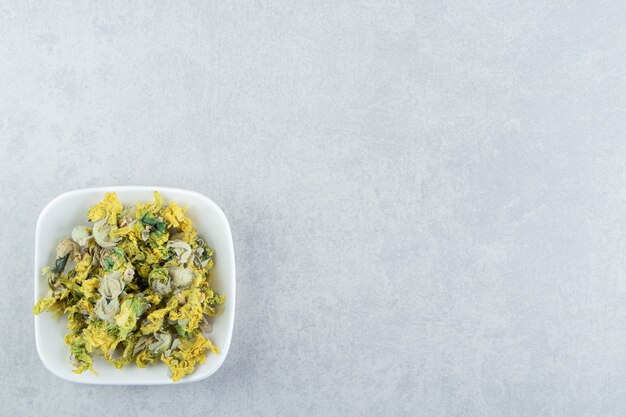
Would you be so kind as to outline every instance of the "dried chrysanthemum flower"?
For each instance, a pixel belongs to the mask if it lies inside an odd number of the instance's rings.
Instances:
[[[191,247],[188,243],[181,240],[170,240],[167,244],[167,248],[173,250],[177,257],[181,265],[186,264],[189,260],[193,253],[193,249]]]
[[[121,294],[125,287],[125,283],[122,276],[121,272],[109,272],[104,275],[100,280],[99,291],[102,296],[110,299],[117,298]]]
[[[64,239],[60,241],[57,247],[57,258],[62,258],[67,256],[71,256],[72,258],[77,255],[80,251],[80,249],[76,243],[69,239]]]
[[[169,274],[171,277],[172,286],[179,289],[185,288],[189,286],[193,280],[194,276],[194,270],[180,266],[169,266]]]
[[[76,226],[72,231],[71,236],[73,241],[77,243],[80,247],[85,247],[89,241],[92,237],[91,233],[87,227],[83,226]]]
[[[105,271],[116,271],[120,269],[124,264],[126,262],[126,258],[123,250],[117,247],[112,247],[104,249],[100,252],[100,263]]]
[[[158,354],[160,354],[169,349],[171,346],[173,338],[171,334],[166,332],[155,332],[154,335],[155,341],[149,345],[148,349]]]
[[[116,298],[109,300],[105,297],[101,297],[96,303],[94,309],[96,316],[102,320],[108,323],[112,323],[115,317],[120,311],[120,307],[118,299]]]
[[[114,239],[110,237],[110,233],[114,227],[107,223],[108,219],[106,216],[94,223],[92,234],[93,232],[93,237],[99,246],[103,248],[112,248],[122,239],[118,237]]]
[[[156,293],[161,295],[165,295],[172,292],[171,279],[166,268],[161,267],[152,269],[148,277],[148,281],[151,289]]]

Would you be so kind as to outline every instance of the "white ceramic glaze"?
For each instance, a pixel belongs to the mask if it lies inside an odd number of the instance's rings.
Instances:
[[[171,200],[188,209],[186,213],[191,219],[199,234],[215,252],[215,266],[212,272],[211,284],[217,292],[227,297],[223,314],[214,319],[212,332],[207,335],[220,350],[220,355],[209,354],[205,363],[197,367],[194,373],[180,380],[177,384],[197,381],[207,378],[218,370],[228,354],[234,323],[236,287],[234,249],[229,223],[223,212],[212,200],[196,192],[175,188],[140,186],[113,186],[75,190],[59,195],[47,204],[40,214],[36,227],[35,250],[34,296],[36,300],[45,295],[48,287],[40,271],[45,265],[53,265],[57,241],[69,236],[74,225],[87,224],[86,213],[91,206],[100,201],[106,191],[115,191],[123,204],[152,200],[154,190],[160,191],[166,201]],[[107,363],[101,358],[94,358],[94,368],[99,375],[87,371],[79,375],[73,373],[69,358],[69,348],[62,340],[67,331],[65,318],[53,319],[48,312],[35,317],[35,337],[38,354],[45,367],[55,375],[68,381],[90,384],[143,385],[171,384],[167,367],[161,363],[141,369],[131,364],[120,370]]]

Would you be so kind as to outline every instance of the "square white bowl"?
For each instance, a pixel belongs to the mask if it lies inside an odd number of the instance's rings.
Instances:
[[[207,378],[218,370],[228,354],[234,323],[236,287],[234,251],[231,232],[228,221],[222,210],[209,198],[196,192],[175,188],[139,186],[114,186],[76,190],[59,195],[47,204],[42,211],[37,222],[35,244],[35,276],[34,289],[35,301],[44,296],[48,289],[46,281],[41,273],[42,267],[54,264],[57,242],[68,236],[75,225],[88,225],[87,213],[90,207],[102,200],[105,192],[116,192],[123,205],[153,200],[153,191],[159,191],[166,202],[171,200],[183,207],[188,207],[186,214],[192,221],[199,234],[214,251],[215,266],[211,271],[211,285],[218,293],[227,296],[223,313],[214,319],[212,332],[206,336],[221,350],[218,356],[209,352],[206,362],[196,367],[194,372],[175,384],[198,381]],[[67,381],[89,384],[134,385],[150,385],[173,384],[168,375],[168,369],[162,362],[142,369],[131,363],[121,370],[95,356],[93,366],[99,375],[86,371],[79,375],[73,373],[69,358],[69,348],[62,339],[67,332],[65,318],[53,319],[50,313],[45,312],[35,317],[35,337],[38,354],[45,367],[55,375]]]

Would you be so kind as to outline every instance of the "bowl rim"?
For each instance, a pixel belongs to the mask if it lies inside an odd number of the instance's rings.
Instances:
[[[61,200],[83,194],[95,192],[142,191],[176,192],[195,196],[201,199],[214,208],[221,220],[225,223],[227,232],[226,240],[230,249],[226,255],[230,260],[232,267],[232,294],[228,295],[228,300],[232,305],[232,314],[228,315],[227,331],[224,344],[220,348],[220,353],[216,363],[203,374],[194,373],[176,382],[169,380],[151,380],[127,382],[122,380],[117,381],[79,380],[71,379],[60,373],[47,362],[42,354],[42,342],[40,338],[39,330],[41,325],[38,316],[34,316],[35,344],[39,359],[46,369],[54,375],[68,382],[92,385],[132,385],[136,386],[147,385],[168,385],[173,384],[177,385],[201,381],[212,375],[220,369],[226,358],[230,349],[236,312],[236,268],[233,239],[230,224],[222,209],[211,199],[205,195],[195,191],[176,187],[134,185],[113,185],[82,188],[61,193],[50,200],[43,208],[38,217],[35,230],[34,271],[34,304],[42,297],[38,293],[39,281],[41,277],[37,269],[37,261],[39,257],[39,238],[42,219]]]

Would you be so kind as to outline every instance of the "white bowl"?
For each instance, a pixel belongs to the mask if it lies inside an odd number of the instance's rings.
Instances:
[[[123,204],[153,200],[153,191],[159,191],[167,202],[171,200],[188,209],[186,213],[191,219],[199,234],[214,251],[215,266],[212,271],[211,285],[217,292],[226,296],[224,312],[214,320],[212,332],[206,336],[221,350],[218,355],[209,353],[206,362],[196,367],[195,372],[181,380],[176,384],[198,381],[207,378],[218,370],[228,354],[234,323],[236,288],[234,251],[229,223],[223,212],[212,200],[196,192],[173,188],[137,186],[116,186],[76,190],[62,194],[50,201],[42,211],[37,222],[35,245],[35,302],[47,293],[47,283],[41,272],[43,267],[54,263],[57,243],[62,239],[69,236],[74,226],[87,223],[87,210],[103,198],[105,192],[115,191]],[[162,362],[142,369],[130,364],[120,370],[109,364],[101,358],[94,357],[94,368],[99,375],[86,371],[79,375],[73,373],[69,358],[69,348],[62,339],[67,332],[65,318],[53,319],[50,313],[45,312],[35,317],[35,337],[38,354],[45,367],[56,376],[68,381],[90,384],[143,385],[172,384],[167,368]]]

